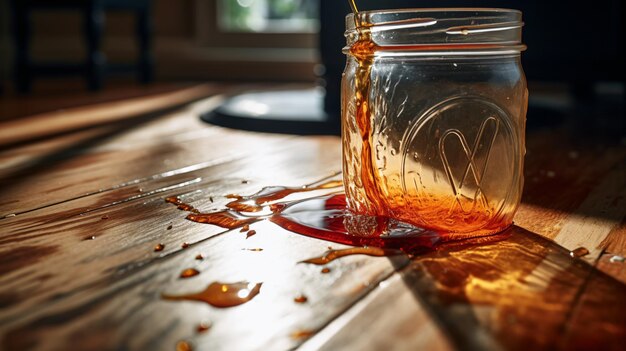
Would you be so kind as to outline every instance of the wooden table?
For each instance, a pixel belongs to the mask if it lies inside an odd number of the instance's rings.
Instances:
[[[620,256],[626,255],[626,147],[618,144],[577,141],[559,130],[538,130],[528,134],[524,201],[516,216],[514,227],[497,239],[442,246],[436,250],[416,257],[351,255],[320,266],[298,262],[344,246],[291,233],[264,219],[250,224],[256,235],[185,220],[185,213],[163,199],[178,195],[201,211],[216,211],[228,203],[227,194],[251,194],[268,185],[303,186],[341,171],[339,137],[307,137],[253,133],[210,126],[199,121],[198,114],[219,102],[223,86],[202,85],[178,90],[50,112],[3,122],[0,131],[0,350],[258,350],[311,350],[584,349],[624,349],[626,345],[626,264]],[[169,301],[161,296],[203,291],[212,282],[232,283],[241,281],[262,282],[259,294],[245,304],[223,309],[199,301]],[[590,252],[580,258],[570,258],[570,250],[585,247]],[[201,273],[185,280],[180,273],[191,267]],[[154,251],[157,244],[165,245],[162,251]]]

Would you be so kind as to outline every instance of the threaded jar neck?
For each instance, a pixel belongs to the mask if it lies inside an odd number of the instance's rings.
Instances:
[[[427,9],[380,10],[359,12],[355,22],[354,13],[346,16],[346,28],[345,35],[348,43],[343,52],[349,53],[349,49],[358,41],[363,32],[368,32],[368,39],[379,49],[371,53],[375,56],[402,55],[427,55],[438,54],[453,55],[460,54],[464,55],[515,54],[526,49],[521,40],[522,26],[522,12],[515,10],[491,8],[435,8]]]

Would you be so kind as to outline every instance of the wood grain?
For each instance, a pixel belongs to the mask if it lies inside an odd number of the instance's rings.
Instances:
[[[116,123],[88,125],[40,140],[41,129],[19,130],[24,141],[0,151],[0,350],[171,350],[183,339],[197,350],[320,349],[328,350],[429,349],[575,349],[592,345],[617,350],[626,333],[624,315],[624,263],[609,259],[626,251],[624,239],[624,147],[612,146],[576,151],[559,133],[542,131],[529,135],[524,199],[512,230],[492,239],[449,245],[421,256],[372,257],[363,255],[345,257],[327,264],[331,272],[322,274],[321,267],[298,262],[344,246],[291,233],[264,219],[250,225],[258,233],[246,239],[246,233],[184,220],[186,213],[163,200],[169,196],[178,196],[203,212],[225,208],[228,194],[251,194],[268,185],[301,186],[329,176],[341,169],[340,140],[336,137],[301,137],[240,132],[203,124],[196,116],[216,103],[220,97],[213,97],[170,110],[163,100],[128,101],[144,109],[147,101],[161,103],[158,113],[143,111],[135,122],[111,113]],[[199,292],[215,281],[234,282],[263,282],[260,294],[244,305],[222,309],[192,301],[165,301],[160,295]],[[589,263],[568,255],[578,245],[590,248]],[[79,108],[96,116],[107,116],[109,104]],[[181,280],[180,273],[190,267],[201,274]],[[198,332],[196,326],[203,321],[211,322],[210,330]],[[307,296],[305,303],[295,303],[295,296]],[[163,251],[153,251],[156,244],[164,244]],[[210,90],[190,94],[199,98]],[[22,128],[16,120],[11,128]],[[24,119],[24,126],[36,119]]]

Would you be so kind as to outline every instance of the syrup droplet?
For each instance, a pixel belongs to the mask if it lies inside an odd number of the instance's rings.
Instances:
[[[299,330],[295,331],[290,334],[291,338],[299,340],[304,339],[306,339],[314,335],[314,332],[310,330]]]
[[[239,212],[259,212],[263,210],[263,207],[255,204],[240,200],[236,200],[226,204],[226,207]]]
[[[189,268],[184,270],[183,270],[180,275],[180,278],[189,278],[197,275],[201,273],[197,270],[193,268]]]
[[[248,238],[256,234],[256,231],[255,230],[251,230],[247,232],[246,237],[247,238]]]
[[[374,247],[355,247],[357,248],[352,248],[336,250],[330,250],[325,252],[322,256],[318,257],[311,258],[300,262],[303,263],[308,263],[318,265],[323,265],[328,263],[336,259],[347,256],[352,255],[357,255],[359,254],[371,256],[379,256],[377,257],[396,255],[402,254],[402,252],[397,250],[390,250]]]
[[[570,256],[574,258],[579,258],[585,256],[590,253],[589,252],[588,249],[584,247],[579,247],[572,251],[570,251]]]
[[[96,238],[96,236],[89,236],[84,239],[85,240],[95,240]]]
[[[247,184],[250,182],[247,180],[242,180],[241,183],[243,184]]]
[[[258,252],[263,251],[263,249],[261,248],[250,248],[246,249],[242,249],[245,250],[249,251]]]
[[[169,226],[165,229],[170,230],[173,228],[173,225],[171,224],[169,225],[167,225]]]
[[[193,349],[189,343],[185,341],[179,341],[176,345],[176,351],[192,351]]]
[[[203,333],[207,331],[212,327],[212,323],[207,321],[204,321],[197,325],[196,330],[199,333]]]
[[[165,247],[165,245],[161,243],[160,243],[156,245],[155,244],[154,251],[157,252],[162,251]]]
[[[615,255],[611,257],[610,260],[611,263],[620,262],[624,262],[625,260],[626,259],[622,256],[619,255]]]
[[[322,274],[326,274],[330,272],[331,270],[332,269],[326,267],[322,269],[321,272]]]
[[[260,293],[262,283],[252,283],[244,281],[240,282],[227,284],[228,283],[216,282],[212,283],[204,290],[200,292],[184,295],[171,295],[163,294],[161,298],[168,300],[188,300],[205,302],[215,307],[224,308],[231,307],[243,304],[251,300]]]
[[[104,215],[100,218],[103,220],[109,219],[109,216],[108,215]]]
[[[308,301],[308,298],[304,295],[300,295],[294,298],[294,302],[299,303],[304,303]]]
[[[249,225],[248,224],[244,225],[241,229],[240,232],[245,232],[249,231]]]
[[[179,210],[191,212],[196,213],[200,212],[199,211],[189,204],[183,203],[181,199],[177,197],[169,197],[165,199],[165,202],[175,204]]]
[[[204,258],[202,254],[197,254],[195,257],[196,260],[203,260],[203,258]]]
[[[181,248],[184,249],[188,248],[190,245],[189,243],[185,242],[184,241],[181,245]]]

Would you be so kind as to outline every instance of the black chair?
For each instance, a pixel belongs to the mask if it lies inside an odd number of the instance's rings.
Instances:
[[[151,0],[12,0],[13,35],[15,48],[14,70],[16,87],[19,92],[30,92],[33,79],[37,76],[46,76],[76,74],[80,74],[86,77],[88,87],[92,90],[102,89],[104,73],[109,70],[136,70],[140,81],[146,83],[152,81],[154,63],[152,48]],[[30,21],[31,13],[36,10],[80,10],[84,21],[84,34],[87,47],[87,57],[85,64],[57,64],[32,61],[30,54],[30,38],[32,33]],[[121,65],[114,67],[107,65],[106,57],[102,51],[102,38],[105,26],[105,11],[132,11],[136,16],[136,29],[139,47],[139,57],[136,65]]]

